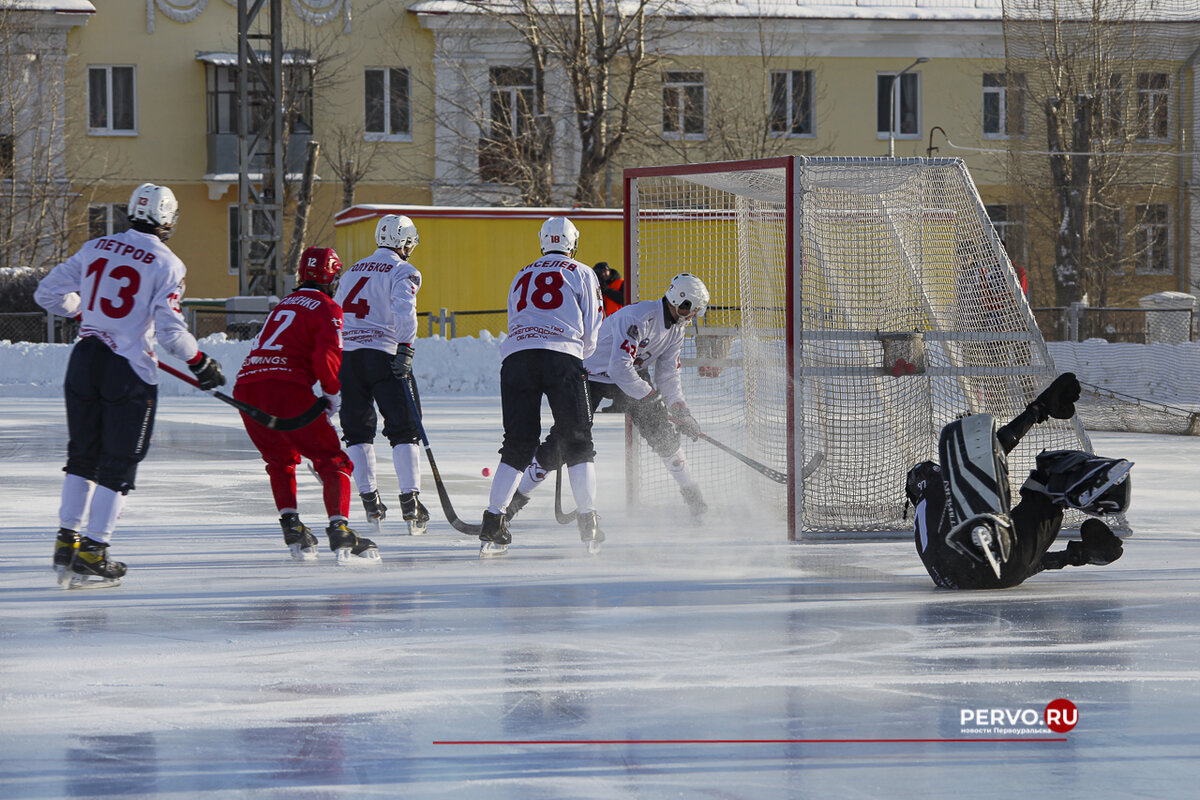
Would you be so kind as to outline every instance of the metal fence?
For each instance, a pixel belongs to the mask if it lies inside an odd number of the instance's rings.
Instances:
[[[1197,313],[1191,308],[1093,307],[1077,304],[1067,307],[1032,308],[1045,341],[1084,341],[1090,339],[1101,339],[1114,343],[1138,343],[1142,344],[1159,342],[1176,343],[1198,340]]]
[[[267,315],[266,311],[230,311],[220,302],[201,301],[185,305],[183,311],[190,331],[198,338],[222,332],[231,340],[250,340],[259,332]],[[506,310],[482,310],[452,311],[443,308],[436,312],[418,312],[419,329],[424,336],[431,337],[437,335],[443,338],[474,337],[485,331],[494,336],[504,333],[507,326]],[[0,341],[45,343],[50,342],[72,342],[77,335],[79,324],[75,320],[52,316],[42,312],[0,313]]]

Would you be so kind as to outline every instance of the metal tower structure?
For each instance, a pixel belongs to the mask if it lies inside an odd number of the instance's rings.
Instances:
[[[244,295],[271,295],[281,291],[283,255],[284,153],[283,104],[282,0],[238,0],[238,73],[237,80],[238,106],[237,123],[238,147],[239,292]]]

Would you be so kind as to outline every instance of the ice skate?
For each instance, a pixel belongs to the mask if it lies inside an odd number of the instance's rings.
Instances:
[[[577,523],[581,540],[586,544],[588,555],[597,555],[601,550],[602,544],[605,540],[605,536],[598,526],[599,516],[595,510],[578,514]]]
[[[77,532],[64,528],[60,528],[56,539],[53,557],[53,566],[59,586],[65,586],[70,580],[72,575],[71,566],[81,538]]]
[[[383,504],[378,490],[373,491],[360,494],[367,520],[377,534],[381,531],[381,523],[386,517],[387,507]]]
[[[519,491],[516,491],[506,507],[504,514],[504,518],[507,523],[515,517],[517,513],[527,505],[530,500],[530,496],[523,494]]]
[[[83,536],[75,553],[71,566],[72,576],[68,585],[69,589],[111,588],[120,585],[121,579],[126,573],[126,566],[123,562],[112,561],[107,558],[108,544]]]
[[[290,512],[281,515],[280,522],[285,542],[289,548],[292,558],[297,561],[312,561],[317,559],[317,551],[318,541],[309,528],[302,523],[297,513]]]
[[[345,520],[331,522],[326,531],[329,539],[330,548],[336,555],[338,566],[352,566],[375,565],[380,563],[381,558],[375,543],[369,539],[359,537],[356,532],[348,527]]]
[[[501,514],[485,511],[483,515],[482,527],[479,537],[481,542],[480,557],[485,558],[505,555],[511,542],[511,536],[508,530],[507,522]]]
[[[699,486],[694,484],[688,485],[681,485],[680,490],[692,515],[697,521],[701,521],[705,513],[708,511],[708,507],[702,496]]]
[[[430,515],[427,509],[419,500],[419,492],[403,492],[399,496],[403,518],[407,525],[409,535],[424,535],[427,531],[427,526],[430,519]]]

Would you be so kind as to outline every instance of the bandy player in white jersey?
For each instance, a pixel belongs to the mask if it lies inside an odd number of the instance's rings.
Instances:
[[[204,390],[226,383],[219,364],[204,354],[186,326],[179,307],[186,266],[166,245],[178,218],[178,202],[169,188],[147,183],[133,191],[127,210],[132,230],[89,241],[41,280],[34,299],[50,313],[80,319],[80,340],[72,348],[64,384],[69,438],[60,509],[60,524],[53,561],[61,583],[76,588],[117,585],[126,571],[125,564],[107,559],[107,551],[127,493],[133,489],[137,467],[149,448],[157,401],[157,362],[152,348],[155,338],[169,353],[186,362]],[[87,509],[86,535],[78,535]]]
[[[594,271],[573,258],[580,237],[577,228],[565,217],[549,217],[538,232],[543,256],[519,270],[511,285],[508,297],[508,336],[501,344],[501,396],[504,438],[480,535],[482,557],[504,554],[511,540],[504,514],[525,469],[531,462],[541,435],[540,411],[543,395],[549,403],[578,510],[579,531],[590,552],[595,553],[604,539],[595,507],[596,479],[591,431],[592,419],[583,360],[594,352],[603,315],[603,301]]]
[[[411,534],[424,534],[430,515],[418,498],[420,488],[419,431],[420,399],[411,367],[417,333],[416,297],[422,281],[420,272],[407,260],[419,242],[418,232],[409,216],[390,214],[380,218],[374,235],[378,249],[343,272],[335,297],[344,314],[340,423],[353,468],[353,476],[369,522],[378,529],[387,509],[379,497],[374,446],[377,424],[376,405],[384,418],[383,433],[391,445],[393,465],[398,479],[402,514]],[[409,406],[409,391],[415,407]]]
[[[680,432],[695,439],[702,430],[687,406],[680,381],[680,354],[687,322],[704,314],[711,296],[701,279],[688,273],[676,274],[663,297],[623,306],[604,320],[595,352],[583,362],[589,376],[589,393],[592,413],[606,396],[626,406],[636,428],[664,462],[694,516],[699,518],[707,509],[700,489],[692,477],[681,447]],[[563,463],[559,432],[555,426],[524,473],[507,512],[509,520],[529,501],[529,495],[547,475]],[[653,385],[649,377],[653,368]]]

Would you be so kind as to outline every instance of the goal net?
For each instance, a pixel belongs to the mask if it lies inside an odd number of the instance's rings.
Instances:
[[[685,440],[685,453],[714,513],[734,519],[785,526],[790,538],[877,536],[909,529],[903,479],[912,464],[936,457],[941,426],[966,413],[990,413],[1002,424],[1020,412],[1055,375],[1053,363],[1007,257],[961,159],[789,158],[626,170],[627,269],[633,300],[660,297],[674,274],[687,270],[704,280],[712,294],[708,314],[689,329],[682,357],[684,393],[706,433],[722,444],[787,476],[778,484],[705,441]],[[628,437],[629,500],[641,506],[680,504],[678,488],[655,454],[632,431]],[[1052,421],[1033,429],[1009,457],[1015,490],[1042,449],[1092,448],[1078,420]]]

